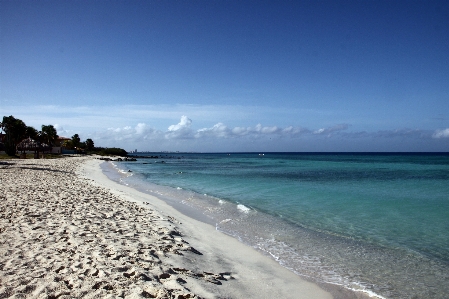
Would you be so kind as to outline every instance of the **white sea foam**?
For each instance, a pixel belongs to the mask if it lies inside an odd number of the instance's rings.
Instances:
[[[238,204],[237,207],[237,209],[241,211],[241,212],[248,213],[249,213],[251,209],[245,206],[246,205]]]
[[[322,275],[317,279],[322,281],[349,289],[355,292],[360,292],[365,294],[372,298],[381,299],[386,299],[386,298],[368,289],[363,285],[365,284],[355,281],[351,281],[346,277],[341,276],[337,271],[331,267],[322,264],[321,258],[310,255],[300,255],[292,248],[283,242],[276,241],[275,239],[268,239],[264,240],[261,238],[259,243],[254,247],[267,253],[282,266],[292,271],[298,275],[305,277],[315,277],[304,271],[305,270],[311,270],[316,273],[320,273]],[[295,261],[301,264],[302,271],[297,271],[296,267],[291,267],[291,261],[284,260],[284,257],[291,258]],[[314,271],[314,269],[319,269],[319,271]]]
[[[387,299],[387,298],[377,294],[371,291],[366,289],[361,285],[359,286],[363,289],[353,288],[348,288],[351,290],[355,292],[361,292],[368,295],[370,297],[380,299]]]
[[[125,175],[128,176],[128,177],[133,175],[132,171],[130,170],[126,170],[119,168],[120,167],[116,164],[112,162],[109,162],[112,164],[113,168],[114,168],[118,171],[117,172]]]

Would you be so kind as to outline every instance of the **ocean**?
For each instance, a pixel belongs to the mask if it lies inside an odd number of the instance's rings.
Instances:
[[[386,153],[189,153],[151,153],[157,158],[139,158],[134,162],[116,162],[104,165],[103,170],[111,178],[129,186],[157,196],[190,216],[213,225],[220,231],[230,235],[270,256],[283,266],[301,276],[315,281],[333,284],[381,298],[449,298],[449,154],[427,153],[390,154]]]

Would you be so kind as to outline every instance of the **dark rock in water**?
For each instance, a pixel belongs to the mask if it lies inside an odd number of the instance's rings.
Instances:
[[[159,159],[159,156],[137,156],[133,155],[134,158],[138,158],[151,159]]]
[[[119,162],[124,161],[137,161],[137,159],[133,157],[129,157],[121,158],[120,157],[116,159],[115,160],[108,157],[100,157],[102,158],[97,158],[97,159],[105,161],[115,161]]]
[[[133,172],[130,170],[128,170],[128,172]]]
[[[97,159],[105,161],[112,161],[112,159],[111,158],[107,158],[101,157],[103,158],[97,158]]]

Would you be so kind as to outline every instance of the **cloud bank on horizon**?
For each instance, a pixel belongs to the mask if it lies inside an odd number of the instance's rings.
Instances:
[[[415,129],[407,129],[385,130],[374,132],[358,131],[348,132],[349,124],[339,124],[329,127],[313,130],[306,128],[289,126],[284,128],[276,126],[264,126],[260,124],[250,127],[229,127],[220,122],[211,127],[194,129],[192,125],[193,121],[183,114],[178,124],[171,125],[164,131],[153,128],[144,123],[139,123],[134,127],[128,126],[121,128],[111,128],[97,132],[94,138],[100,141],[115,143],[119,142],[134,145],[142,150],[148,150],[144,146],[162,151],[166,149],[154,145],[164,143],[166,147],[173,141],[182,141],[176,145],[179,147],[167,149],[174,151],[256,151],[260,148],[270,151],[282,151],[283,147],[278,144],[296,144],[296,151],[317,151],[309,144],[315,144],[333,138],[345,143],[349,141],[357,144],[353,148],[346,147],[353,151],[371,151],[363,143],[371,144],[374,139],[378,144],[377,148],[381,151],[392,150],[386,147],[379,146],[386,140],[396,139],[398,143],[403,143],[404,147],[397,147],[392,151],[414,151],[409,146],[417,141],[429,144],[438,143],[437,139],[448,139],[440,141],[445,145],[440,149],[444,150],[449,143],[449,128],[435,131]],[[331,147],[330,151],[338,151],[344,149]],[[305,140],[310,146],[300,145]],[[248,144],[256,144],[255,148],[247,145]],[[209,148],[208,144],[216,144]],[[188,144],[187,148],[183,143]]]
[[[390,128],[379,130],[363,130],[364,123],[351,124],[347,123],[330,124],[325,118],[313,123],[314,127],[300,125],[301,119],[293,124],[284,122],[280,125],[262,125],[257,119],[271,120],[263,114],[250,116],[255,107],[245,109],[238,107],[239,117],[229,117],[231,106],[209,107],[189,106],[190,110],[185,107],[127,106],[112,107],[100,109],[93,107],[79,107],[70,109],[58,106],[35,106],[31,110],[13,115],[22,119],[29,125],[39,128],[41,124],[53,124],[60,136],[69,137],[76,133],[83,139],[92,138],[97,146],[114,147],[122,147],[129,151],[137,149],[141,151],[195,151],[199,152],[248,151],[403,151],[446,151],[449,147],[449,128],[431,129]],[[179,116],[181,110],[192,112],[194,119],[186,115]],[[251,125],[241,125],[247,122],[249,117]],[[15,109],[4,111],[14,114]],[[179,121],[173,124],[173,120],[179,117]],[[275,109],[271,109],[271,113],[276,113]],[[147,124],[151,121],[157,125]],[[314,112],[319,115],[324,112]],[[280,114],[285,113],[281,108]],[[226,120],[220,121],[221,116]],[[306,114],[313,113],[307,110]],[[212,118],[219,117],[218,121]]]
[[[330,144],[326,151],[388,151],[422,151],[422,149],[412,147],[418,144],[428,144],[423,150],[434,151],[445,151],[449,142],[449,128],[433,130],[413,129],[403,129],[381,130],[372,132],[362,131],[349,131],[351,124],[337,124],[332,126],[315,129],[297,126],[280,127],[276,126],[265,126],[259,123],[253,126],[243,126],[230,127],[221,122],[205,128],[194,128],[194,121],[186,115],[182,115],[178,123],[170,125],[164,130],[153,127],[145,123],[139,123],[128,126],[91,129],[94,133],[83,134],[88,138],[94,139],[98,145],[107,146],[121,146],[129,150],[140,149],[140,151],[201,151],[205,152],[236,151],[255,151],[259,150],[272,151],[283,151],[286,145],[294,151],[320,151],[319,146],[323,147],[324,142]],[[55,126],[59,134],[69,136],[74,133],[57,124]],[[348,147],[348,143],[353,145]],[[395,143],[395,147],[390,146]]]

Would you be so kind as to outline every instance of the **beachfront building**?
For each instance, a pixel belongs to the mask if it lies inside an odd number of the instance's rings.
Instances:
[[[26,154],[34,153],[36,159],[41,151],[43,155],[43,153],[47,152],[53,154],[72,154],[76,153],[76,150],[69,149],[64,146],[64,142],[72,140],[70,138],[62,137],[58,137],[53,146],[45,144],[46,143],[41,143],[31,138],[27,138],[23,140],[18,144],[16,148],[18,152],[21,152],[21,157],[26,157]]]
[[[73,154],[76,152],[71,149],[68,149],[66,146],[67,142],[72,140],[70,139],[72,138],[62,137],[58,136],[58,137],[55,142],[54,146],[52,149],[52,153],[57,154]]]
[[[17,151],[21,152],[21,158],[26,158],[26,154],[29,153],[34,153],[34,158],[39,158],[39,153],[42,152],[42,155],[45,151],[50,152],[52,148],[51,146],[44,143],[41,143],[35,140],[30,138],[27,138],[23,140],[16,146]]]

